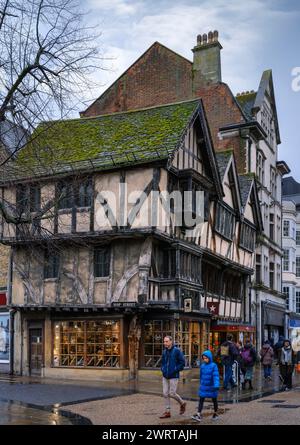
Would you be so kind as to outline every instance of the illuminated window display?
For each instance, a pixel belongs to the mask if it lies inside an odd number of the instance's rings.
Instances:
[[[9,314],[7,313],[0,313],[0,363],[5,363],[9,362]]]
[[[111,320],[90,320],[88,321],[61,321],[55,322],[54,329],[54,340],[53,365],[57,367],[83,367],[106,368],[120,368],[120,322]]]
[[[166,335],[170,335],[174,338],[175,345],[179,347],[185,355],[187,367],[197,367],[201,347],[200,338],[200,323],[196,322],[163,320],[149,320],[145,322],[144,329],[144,367],[149,368],[159,368],[161,365],[161,360],[163,349],[163,340]]]

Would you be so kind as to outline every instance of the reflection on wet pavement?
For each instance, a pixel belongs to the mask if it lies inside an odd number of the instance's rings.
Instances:
[[[60,415],[61,414],[46,411],[44,410],[28,407],[15,402],[10,402],[0,401],[0,424],[3,425],[71,425],[72,423],[71,419]]]

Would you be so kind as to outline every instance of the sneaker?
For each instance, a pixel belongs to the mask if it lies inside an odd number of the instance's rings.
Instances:
[[[192,416],[190,417],[194,420],[199,422],[203,419],[201,415],[202,414],[197,414],[199,413],[195,414]]]
[[[180,415],[184,414],[186,409],[186,403],[184,402],[180,407]]]
[[[171,413],[168,411],[166,411],[166,412],[162,414],[159,418],[161,419],[170,418],[171,417]]]
[[[218,420],[219,418],[218,414],[216,413],[214,413],[212,417],[212,420]]]

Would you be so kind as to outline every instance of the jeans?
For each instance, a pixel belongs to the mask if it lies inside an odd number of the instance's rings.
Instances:
[[[227,364],[229,365],[225,365],[225,375],[223,385],[224,389],[227,389],[230,382],[231,386],[235,386],[235,383],[233,379],[232,368],[232,364]]]
[[[270,365],[263,365],[264,371],[264,378],[272,377],[271,376],[272,370],[272,366]]]

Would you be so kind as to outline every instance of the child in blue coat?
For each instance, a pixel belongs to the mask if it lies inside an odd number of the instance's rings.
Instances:
[[[200,395],[198,410],[197,414],[193,415],[192,419],[197,421],[201,421],[202,419],[201,413],[204,405],[205,398],[212,398],[214,409],[213,420],[218,419],[218,404],[217,400],[220,382],[218,369],[217,365],[213,361],[213,357],[211,352],[208,350],[202,354],[202,358],[203,362],[200,367],[200,380],[199,397]]]

